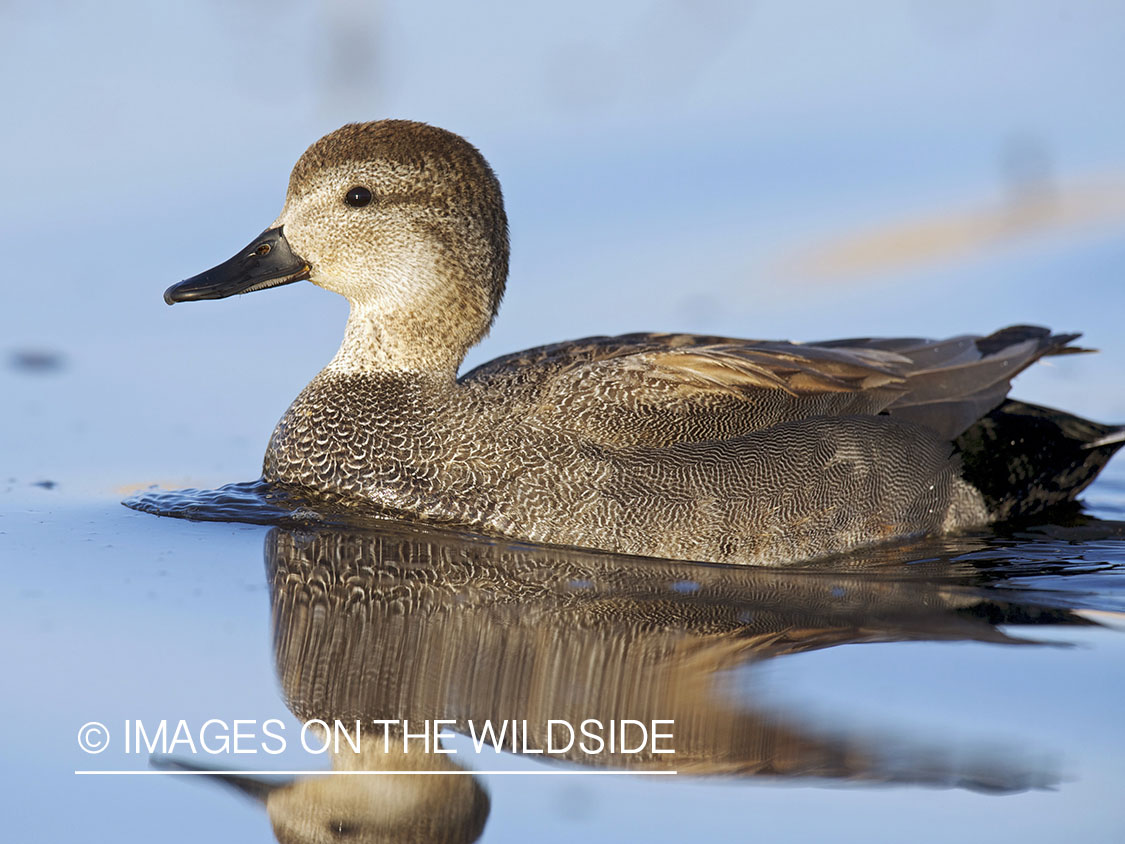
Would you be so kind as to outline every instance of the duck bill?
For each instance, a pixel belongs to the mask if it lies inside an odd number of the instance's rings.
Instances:
[[[268,229],[232,258],[213,268],[170,287],[164,292],[164,300],[170,305],[178,302],[225,298],[233,295],[271,288],[309,278],[310,268],[307,262],[292,251],[283,233],[283,227]]]
[[[271,793],[290,784],[286,782],[270,782],[259,778],[225,772],[221,769],[198,764],[191,761],[164,757],[155,757],[150,759],[150,765],[157,770],[198,774],[205,775],[207,779],[217,781],[250,798],[265,803]]]

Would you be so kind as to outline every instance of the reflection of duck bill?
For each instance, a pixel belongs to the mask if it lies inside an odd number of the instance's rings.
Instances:
[[[239,793],[265,804],[270,794],[278,789],[289,784],[291,780],[271,782],[260,778],[244,775],[225,773],[219,769],[200,765],[190,761],[172,758],[154,757],[149,762],[157,770],[194,772],[207,775],[207,779],[220,782]]]

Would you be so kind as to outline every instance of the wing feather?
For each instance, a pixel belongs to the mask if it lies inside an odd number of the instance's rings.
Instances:
[[[728,438],[788,421],[814,416],[888,414],[928,426],[951,441],[1005,398],[1014,376],[1043,356],[1082,351],[1068,344],[1078,335],[1055,335],[1037,326],[1013,326],[984,337],[965,335],[939,340],[916,338],[861,338],[806,344],[683,334],[639,334],[590,338],[536,348],[500,358],[469,372],[460,381],[471,389],[504,391],[528,422],[580,430],[590,441],[621,445],[668,445],[678,442]]]

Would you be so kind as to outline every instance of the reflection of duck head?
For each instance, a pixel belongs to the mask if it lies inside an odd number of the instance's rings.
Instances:
[[[543,747],[548,720],[674,720],[673,754],[607,752],[583,753],[577,746],[553,757],[592,766],[746,776],[807,777],[1013,790],[1041,784],[1049,777],[1016,764],[942,761],[941,735],[922,742],[888,741],[886,736],[811,722],[735,693],[731,670],[766,658],[844,643],[909,640],[976,640],[1014,642],[994,626],[1005,614],[1003,606],[955,586],[862,576],[694,565],[479,541],[399,525],[376,532],[271,530],[266,545],[279,675],[289,706],[300,719],[453,719],[461,732],[471,733],[473,723],[524,720],[536,747]]]
[[[332,754],[333,774],[300,777],[289,782],[272,783],[258,778],[214,772],[213,777],[264,804],[280,844],[322,844],[346,841],[361,844],[380,842],[472,842],[480,836],[489,812],[489,797],[478,781],[441,754],[402,751],[402,745],[390,741],[385,752],[382,734],[363,736],[358,754],[345,746]],[[173,769],[203,771],[204,767],[177,761],[164,761],[160,766]]]

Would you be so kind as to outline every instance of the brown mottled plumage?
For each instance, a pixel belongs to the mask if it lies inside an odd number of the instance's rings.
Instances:
[[[275,248],[276,271],[268,277],[266,259],[243,279],[227,279],[230,263],[168,290],[167,301],[214,298],[306,278],[349,299],[351,311],[339,353],[294,401],[270,440],[264,463],[264,479],[384,511],[542,542],[653,556],[722,562],[778,564],[845,550],[880,540],[980,525],[1005,508],[964,479],[952,442],[1004,401],[1012,377],[1042,356],[1072,351],[1071,336],[1020,325],[984,338],[851,340],[809,345],[684,335],[641,334],[590,338],[501,357],[457,379],[464,353],[487,332],[503,294],[508,258],[507,225],[498,181],[479,152],[456,134],[414,122],[384,121],[346,126],[315,143],[295,166],[283,212],[242,264]],[[1117,446],[1106,451],[1063,497],[1082,487]],[[370,201],[346,199],[358,187]]]

